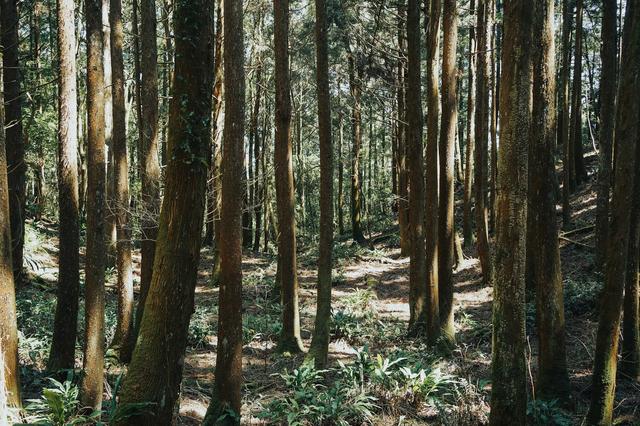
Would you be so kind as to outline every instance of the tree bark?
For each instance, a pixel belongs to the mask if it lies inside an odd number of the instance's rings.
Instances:
[[[638,166],[635,160],[639,148],[638,133],[640,129],[640,103],[637,95],[640,91],[640,83],[637,77],[640,72],[640,2],[634,0],[627,3],[621,58],[615,133],[615,178],[613,190],[612,209],[605,275],[605,286],[601,298],[602,302],[596,342],[592,395],[587,422],[594,425],[611,424],[614,406],[620,318],[623,301],[624,286],[630,237],[631,216],[634,193],[638,192],[640,185],[633,186]]]
[[[26,175],[27,168],[25,160],[25,146],[23,138],[21,77],[19,53],[19,17],[17,8],[18,0],[1,0],[0,5],[0,22],[1,44],[3,52],[4,96],[6,103],[5,115],[6,137],[6,155],[8,179],[12,258],[15,284],[20,284],[22,278],[24,235],[25,207]]]
[[[274,26],[276,102],[275,119],[276,127],[274,157],[278,222],[279,233],[278,240],[278,255],[281,285],[281,300],[283,307],[282,317],[283,325],[279,343],[279,350],[289,352],[299,352],[303,350],[303,346],[300,335],[300,324],[298,298],[297,258],[294,190],[291,137],[291,110],[289,64],[289,44],[288,40],[289,26],[289,2],[282,0],[274,0]]]
[[[217,420],[222,414],[231,410],[239,416],[241,403],[242,365],[242,219],[242,193],[236,190],[241,185],[244,153],[244,130],[245,108],[243,4],[234,0],[224,0],[224,54],[225,112],[223,170],[223,194],[221,240],[221,282],[225,283],[221,288],[219,301],[220,307],[218,329],[219,343],[217,353],[214,390],[204,423],[205,425],[220,424],[239,424],[239,417],[235,420],[228,415],[222,422]]]
[[[57,2],[58,31],[57,38],[59,65],[58,126],[58,165],[59,233],[59,271],[56,297],[57,301],[51,350],[47,370],[54,371],[75,368],[75,348],[77,333],[77,326],[79,289],[79,247],[80,243],[79,224],[78,143],[78,121],[76,67],[76,47],[74,2],[70,0]]]
[[[457,117],[457,69],[456,58],[458,25],[457,6],[455,0],[444,0],[443,7],[443,27],[444,31],[443,44],[442,83],[442,112],[439,147],[440,173],[439,185],[440,189],[438,243],[439,310],[441,326],[443,334],[452,343],[455,339],[453,296],[454,234],[454,169]]]
[[[402,0],[398,2],[399,23],[398,24],[398,45],[400,52],[400,59],[398,63],[397,89],[397,109],[398,113],[396,138],[397,142],[398,203],[398,218],[400,234],[401,255],[406,256],[411,253],[411,243],[409,209],[409,193],[408,186],[409,174],[407,164],[407,133],[406,100],[406,68],[407,66],[405,57],[406,53],[406,31],[405,27],[406,15],[406,1]]]
[[[224,93],[223,59],[224,49],[223,42],[224,20],[223,0],[216,0],[215,54],[214,73],[213,100],[213,112],[212,125],[213,143],[212,186],[213,197],[216,213],[213,219],[213,248],[214,257],[212,275],[212,284],[218,284],[220,272],[220,249],[222,194],[222,163],[223,149],[222,145],[224,122],[224,115],[222,112],[224,105],[223,99]]]
[[[500,94],[500,147],[498,163],[497,214],[493,318],[492,383],[490,425],[526,425],[527,397],[527,383],[525,353],[525,275],[528,167],[528,132],[531,116],[531,81],[532,75],[530,49],[532,25],[531,2],[522,0],[515,0],[504,3],[504,57],[510,59],[503,64]],[[488,15],[490,3],[481,1],[480,13]],[[542,0],[536,0],[533,4],[537,6]]]
[[[476,29],[472,24],[469,28],[469,55],[467,109],[467,139],[465,161],[464,197],[463,204],[463,234],[464,244],[466,248],[470,248],[473,243],[473,228],[472,201],[474,184],[473,183],[474,172],[475,142],[476,88],[476,65],[477,61],[476,40]],[[470,16],[474,15],[476,11],[475,0],[470,0]]]
[[[572,94],[571,143],[575,160],[575,178],[577,186],[587,180],[587,172],[584,164],[582,140],[582,72],[583,18],[583,0],[576,0],[575,37],[574,62],[573,89]]]
[[[533,32],[533,109],[530,131],[529,154],[529,177],[527,227],[527,278],[536,292],[536,315],[539,345],[539,354],[536,399],[569,401],[570,386],[567,368],[564,323],[563,287],[555,206],[555,171],[554,152],[556,132],[555,93],[555,79],[554,0],[543,0],[535,2]]]
[[[104,75],[103,60],[102,7],[101,0],[86,0],[85,7],[87,42],[87,138],[88,144],[87,165],[88,181],[87,185],[86,228],[85,293],[85,341],[83,365],[84,374],[81,389],[81,406],[97,410],[101,410],[104,372],[104,321],[106,248],[106,168],[105,159],[106,151],[105,138]]]
[[[214,77],[210,72],[213,66],[211,2],[203,0],[177,2],[174,17],[176,48],[176,60],[169,119],[169,130],[167,142],[168,162],[166,169],[165,194],[160,216],[152,279],[147,296],[147,301],[130,367],[122,385],[117,413],[121,413],[133,404],[150,403],[155,404],[115,423],[121,425],[154,425],[171,423],[181,383],[189,321],[194,307],[194,297],[200,252],[209,156],[212,82]],[[221,307],[221,318],[225,318]]]
[[[560,92],[559,103],[561,107],[561,128],[559,133],[560,137],[559,143],[563,148],[563,190],[562,194],[563,198],[562,210],[563,216],[563,226],[566,230],[571,224],[571,213],[570,196],[575,184],[575,171],[570,139],[570,102],[569,85],[571,61],[571,47],[570,43],[571,33],[572,17],[570,0],[564,0],[562,13],[563,17],[562,26],[562,68],[560,78]]]
[[[318,268],[318,298],[313,338],[308,356],[314,358],[315,368],[322,369],[326,366],[328,359],[328,353],[331,311],[332,263],[333,239],[333,145],[331,129],[331,117],[327,35],[328,29],[327,5],[325,0],[315,0],[316,14],[315,33],[316,41],[316,57],[318,116],[320,155],[320,234]]]
[[[596,238],[596,261],[600,268],[604,267],[609,229],[609,209],[611,190],[612,158],[614,134],[617,73],[617,0],[605,0],[602,7],[603,12],[601,38],[602,42],[601,53],[602,67],[600,83],[600,164],[597,183]]]

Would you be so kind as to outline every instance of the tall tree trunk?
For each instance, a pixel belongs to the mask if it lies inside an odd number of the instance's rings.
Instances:
[[[316,57],[318,116],[320,155],[320,234],[318,268],[318,299],[313,338],[309,352],[309,356],[314,358],[315,367],[321,369],[326,366],[328,355],[331,308],[333,232],[334,228],[333,219],[333,145],[331,129],[331,117],[327,35],[328,29],[327,5],[325,0],[315,0],[316,14],[315,33],[316,41]]]
[[[604,267],[609,230],[609,207],[611,190],[612,152],[614,136],[617,71],[617,0],[605,0],[602,7],[603,12],[601,38],[602,40],[601,53],[602,67],[600,83],[600,164],[597,183],[596,240],[596,261],[600,268]]]
[[[613,190],[612,209],[605,275],[605,285],[601,299],[600,316],[596,344],[591,404],[587,420],[589,424],[611,424],[614,406],[620,317],[623,301],[625,275],[628,259],[631,219],[634,191],[636,196],[640,190],[640,184],[633,184],[638,167],[635,160],[640,150],[638,135],[640,128],[640,103],[637,95],[640,91],[640,83],[637,76],[640,72],[640,1],[630,0],[627,5],[623,36],[623,46],[621,54],[620,82],[618,88],[618,106],[616,116],[615,139],[615,177]]]
[[[242,240],[241,218],[242,194],[237,189],[241,183],[243,158],[245,106],[243,11],[243,3],[233,0],[224,0],[224,54],[225,112],[223,170],[223,193],[221,243],[221,281],[226,284],[221,287],[219,303],[220,307],[218,330],[218,340],[225,343],[218,345],[214,388],[204,425],[223,424],[236,424],[240,422],[228,416],[222,421],[218,421],[219,417],[230,410],[240,416],[242,373]]]
[[[147,297],[153,274],[155,248],[158,231],[158,216],[160,208],[160,168],[158,154],[158,89],[157,66],[156,13],[155,0],[141,0],[140,6],[141,24],[140,28],[141,52],[141,102],[142,118],[139,124],[142,129],[142,137],[139,153],[138,163],[141,180],[141,204],[142,212],[141,225],[142,229],[140,283],[140,295],[136,311],[133,344],[135,345],[143,316]]]
[[[352,235],[354,240],[361,245],[365,245],[366,241],[361,227],[362,211],[361,186],[362,184],[360,176],[360,161],[362,141],[362,107],[361,103],[362,89],[362,80],[363,76],[362,67],[352,51],[348,49],[349,82],[351,95],[353,99],[353,105],[351,121],[352,123],[352,142],[351,173],[351,213]]]
[[[489,56],[490,66],[490,75],[489,82],[491,93],[489,100],[491,104],[490,127],[490,138],[491,164],[490,169],[489,208],[490,216],[489,220],[490,224],[490,230],[495,230],[496,216],[496,199],[498,151],[497,131],[498,119],[498,98],[499,94],[498,85],[500,59],[499,54],[498,26],[496,22],[496,0],[492,0],[490,14],[492,26],[488,28],[489,34],[489,46],[490,52]]]
[[[531,280],[531,288],[536,288],[536,315],[539,343],[539,355],[536,397],[545,400],[567,400],[570,394],[570,386],[567,368],[564,323],[563,291],[555,207],[555,171],[554,152],[556,132],[556,118],[554,104],[556,86],[555,79],[554,0],[543,0],[535,2],[533,36],[533,109],[530,131],[529,154],[529,178],[527,224],[527,279]]]
[[[477,19],[478,42],[476,98],[475,135],[475,149],[474,174],[477,244],[477,248],[485,284],[490,282],[492,275],[492,268],[488,234],[487,189],[488,169],[487,152],[488,154],[489,81],[488,77],[489,71],[488,39],[491,26],[490,11],[491,0],[478,0]]]
[[[493,319],[492,383],[490,425],[526,425],[527,397],[527,384],[525,354],[525,275],[528,167],[528,132],[531,116],[531,58],[527,46],[531,44],[532,26],[531,1],[514,0],[504,3],[504,57],[510,59],[503,63],[501,82],[500,117],[500,135],[501,147],[498,160],[497,214]],[[480,13],[488,16],[491,1],[481,1]],[[543,0],[535,0],[534,5],[536,9]]]
[[[252,120],[252,124],[254,136],[254,140],[253,159],[249,159],[254,162],[254,201],[253,206],[255,222],[255,229],[253,243],[253,250],[258,253],[260,245],[260,237],[262,230],[262,204],[263,200],[261,184],[261,173],[260,166],[262,138],[262,132],[260,132],[259,126],[261,107],[262,88],[263,60],[262,55],[259,54],[256,72],[256,98]]]
[[[571,131],[570,142],[574,157],[575,178],[577,186],[587,180],[587,174],[583,157],[582,134],[582,69],[583,21],[583,0],[576,0],[575,37],[574,62],[573,77]]]
[[[112,70],[111,51],[110,3],[110,0],[102,0],[102,14],[103,58],[104,80],[105,136],[107,168],[106,209],[106,229],[105,234],[107,246],[107,261],[109,265],[113,265],[116,254],[117,228],[116,222],[115,189],[114,165],[113,128]]]
[[[3,302],[0,308],[0,334],[2,338],[0,346],[0,354],[4,371],[3,392],[6,392],[6,405],[17,409],[21,409],[20,384],[20,374],[18,352],[18,338],[14,275],[12,259],[12,248],[10,218],[10,196],[8,184],[5,126],[5,117],[4,98],[8,93],[0,93],[0,284],[0,296]],[[5,68],[3,74],[6,76],[8,70]],[[0,75],[0,84],[4,77]],[[2,11],[4,19],[4,7]],[[6,6],[3,1],[2,6]]]
[[[87,42],[87,106],[88,138],[87,170],[88,174],[87,195],[86,255],[85,266],[85,341],[83,365],[84,373],[81,390],[81,406],[97,410],[101,410],[104,372],[104,314],[106,246],[106,202],[105,198],[106,182],[106,167],[104,80],[102,19],[101,0],[86,0],[85,7]]]
[[[274,158],[276,181],[276,188],[278,223],[279,232],[278,241],[278,257],[280,270],[282,313],[283,328],[280,336],[279,347],[280,351],[295,352],[303,351],[303,347],[300,335],[300,324],[298,300],[297,260],[293,173],[292,164],[291,127],[291,110],[289,64],[289,2],[282,0],[274,0],[275,25],[274,30],[276,98],[275,122],[276,126]]]
[[[571,27],[572,23],[571,16],[571,0],[563,0],[562,23],[562,68],[560,78],[560,89],[559,104],[561,108],[561,128],[559,133],[560,137],[559,143],[563,148],[563,185],[562,202],[563,226],[566,230],[571,224],[571,213],[570,196],[575,184],[575,172],[571,146],[570,129],[570,98],[569,85],[571,61]]]
[[[58,127],[58,162],[59,236],[59,271],[56,297],[57,301],[51,350],[48,365],[49,371],[55,371],[75,368],[75,349],[77,333],[78,302],[80,289],[79,284],[79,195],[78,172],[78,120],[76,66],[76,47],[74,2],[70,0],[62,0],[57,2],[58,29],[57,40],[59,64]]]
[[[443,9],[443,27],[444,31],[443,46],[442,85],[442,119],[440,133],[439,157],[440,161],[440,178],[439,182],[440,190],[438,242],[439,311],[442,330],[447,339],[453,342],[455,337],[453,298],[454,232],[454,170],[457,116],[457,74],[456,57],[458,29],[458,21],[456,0],[444,0]]]
[[[476,100],[476,67],[477,61],[476,52],[476,29],[472,24],[469,28],[469,54],[468,77],[467,118],[467,139],[465,161],[464,197],[463,202],[463,234],[464,244],[466,248],[470,248],[473,243],[473,222],[472,207],[474,167],[476,137],[475,132]],[[470,0],[470,15],[474,15],[476,11],[475,0]]]
[[[19,17],[17,8],[18,0],[1,0],[0,5],[0,26],[1,44],[3,52],[4,94],[6,101],[5,117],[6,135],[6,154],[8,179],[12,258],[15,284],[20,284],[22,276],[23,260],[26,179],[25,146],[23,139],[21,79],[19,52]]]
[[[406,15],[406,1],[402,0],[398,2],[399,23],[398,24],[398,45],[401,53],[398,65],[397,88],[397,109],[398,113],[397,124],[397,146],[398,196],[398,218],[400,234],[401,255],[408,256],[411,251],[411,243],[409,209],[409,198],[408,187],[409,173],[407,169],[407,144],[406,99],[406,61],[404,57],[406,50],[406,31],[405,27]]]
[[[132,269],[131,238],[129,214],[129,192],[128,155],[126,133],[125,82],[123,54],[124,34],[121,0],[111,0],[109,15],[111,30],[112,99],[113,103],[113,132],[112,137],[114,180],[114,202],[117,233],[116,254],[118,306],[116,331],[111,345],[119,350],[124,345],[130,344],[131,335],[133,324],[133,292]]]
[[[152,407],[115,422],[120,425],[154,425],[171,423],[181,381],[189,322],[194,306],[194,297],[200,253],[208,165],[206,160],[210,143],[211,95],[213,76],[210,71],[213,65],[211,2],[203,0],[176,2],[174,21],[176,48],[176,61],[170,108],[168,142],[168,163],[166,168],[165,195],[160,217],[152,280],[147,297],[147,304],[140,326],[139,337],[127,375],[123,381],[118,410],[120,414],[132,404],[153,403]],[[225,317],[221,308],[221,319]]]
[[[216,285],[219,281],[220,269],[220,249],[222,193],[222,165],[223,149],[222,145],[224,122],[224,113],[222,115],[224,90],[223,61],[223,51],[224,11],[222,6],[223,0],[216,0],[215,53],[214,74],[212,130],[213,138],[213,155],[211,191],[213,192],[213,200],[215,204],[215,214],[213,220],[213,235],[214,239],[213,244],[214,247],[213,252],[214,256],[212,275],[212,283]]]

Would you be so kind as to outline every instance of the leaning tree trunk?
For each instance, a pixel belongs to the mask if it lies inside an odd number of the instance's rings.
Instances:
[[[154,425],[171,423],[180,387],[189,322],[194,306],[194,298],[201,244],[201,231],[203,223],[210,137],[212,75],[210,71],[213,65],[211,2],[203,0],[177,2],[174,17],[176,48],[176,59],[169,119],[169,131],[167,141],[168,164],[166,168],[165,195],[161,211],[152,280],[147,297],[147,301],[130,367],[122,385],[117,414],[125,412],[130,404],[152,403],[151,407],[119,420],[116,425]],[[225,317],[221,308],[221,319]]]
[[[531,1],[514,0],[504,4],[504,58],[511,58],[503,64],[503,74],[501,78],[500,121],[500,138],[501,144],[498,160],[498,182],[496,205],[497,211],[493,320],[492,382],[490,425],[526,425],[527,397],[527,383],[525,353],[525,272],[528,170],[528,132],[531,115],[531,60],[529,50],[532,28]],[[481,1],[481,13],[489,13],[488,2]],[[535,0],[534,7],[538,8],[538,3],[545,0]]]
[[[444,0],[443,9],[444,18],[443,23],[444,32],[443,45],[442,88],[442,112],[439,155],[440,161],[440,179],[439,228],[438,232],[439,242],[438,248],[439,306],[440,318],[442,331],[448,340],[453,342],[455,337],[453,298],[454,232],[454,169],[457,117],[457,75],[456,56],[458,29],[458,21],[456,0]]]
[[[6,93],[0,93],[0,296],[3,302],[0,306],[0,334],[2,338],[0,345],[0,355],[4,371],[3,392],[6,392],[6,404],[13,408],[20,409],[21,405],[20,390],[20,375],[18,355],[18,341],[17,318],[15,296],[15,287],[12,258],[12,248],[9,205],[10,205],[7,175],[7,166],[4,112],[4,97]],[[2,76],[0,76],[0,85],[2,82]]]
[[[280,277],[283,327],[280,337],[279,350],[289,352],[299,352],[303,350],[303,346],[300,335],[300,324],[298,300],[297,260],[296,247],[296,232],[291,137],[291,111],[288,40],[289,26],[289,2],[282,0],[274,0],[275,20],[274,36],[275,60],[276,102],[275,120],[276,124],[274,158],[276,181],[276,191],[279,234],[278,239],[278,256]]]
[[[605,279],[596,344],[591,404],[587,420],[590,425],[611,424],[614,406],[620,319],[622,306],[627,259],[634,190],[638,192],[640,185],[633,186],[638,166],[635,157],[639,148],[638,132],[640,132],[640,102],[637,95],[640,91],[640,82],[638,78],[640,71],[640,0],[629,0],[627,4],[621,56],[620,82],[618,89],[618,106],[616,116],[615,139],[615,175],[612,204],[612,219],[610,223]]]
[[[320,234],[318,268],[318,299],[313,338],[309,352],[309,356],[313,358],[316,369],[321,369],[325,367],[328,361],[329,327],[331,316],[332,259],[333,243],[333,145],[331,129],[331,117],[327,35],[328,29],[327,5],[325,0],[316,0],[316,25],[315,29],[316,41],[316,57],[318,116],[320,155]]]
[[[56,297],[57,301],[51,350],[47,368],[51,371],[73,369],[75,365],[75,349],[77,333],[77,326],[79,289],[79,194],[77,153],[78,149],[78,122],[76,68],[76,47],[74,2],[70,0],[61,0],[57,3],[58,31],[59,85],[58,104],[58,171],[59,229],[59,271]]]
[[[244,56],[243,3],[235,0],[224,0],[224,65],[225,95],[225,123],[224,130],[222,224],[221,231],[221,280],[224,284],[220,290],[219,307],[218,341],[222,342],[217,349],[215,380],[212,398],[204,421],[204,425],[223,424],[238,424],[241,405],[242,363],[242,194],[238,189],[242,181],[242,167],[244,156],[245,86],[244,73]],[[227,415],[223,421],[217,421],[221,415],[228,414],[230,409],[237,416],[237,420]]]
[[[116,242],[117,294],[118,302],[116,331],[111,345],[119,351],[125,345],[130,344],[131,335],[133,326],[133,292],[131,238],[129,215],[129,192],[128,155],[126,135],[125,82],[123,54],[124,34],[121,0],[111,0],[109,15],[111,30],[111,49],[113,122],[112,145],[113,151],[114,195],[115,218],[117,237]]]
[[[613,0],[605,0],[602,6],[603,12],[601,37],[602,41],[601,53],[602,69],[600,83],[600,165],[598,173],[597,188],[596,233],[596,261],[600,268],[604,267],[608,236],[610,204],[612,161],[612,152],[614,136],[617,71],[617,2]]]
[[[556,399],[566,402],[570,394],[570,386],[567,368],[564,323],[563,288],[556,216],[554,147],[556,134],[555,82],[554,0],[536,1],[534,12],[533,44],[533,107],[529,147],[529,172],[527,240],[527,279],[531,281],[531,288],[536,288],[536,316],[539,345],[537,388],[536,397],[546,400]]]
[[[23,139],[21,79],[19,52],[19,25],[18,0],[1,0],[0,5],[0,39],[3,52],[4,94],[6,101],[5,117],[6,133],[6,154],[8,178],[12,257],[15,282],[19,284],[21,280],[23,260],[25,205],[26,178],[25,145]]]
[[[97,410],[101,410],[104,374],[104,315],[106,247],[105,193],[106,189],[105,138],[105,123],[103,65],[103,48],[101,0],[86,0],[85,7],[87,42],[87,138],[88,142],[87,167],[88,178],[86,216],[85,305],[85,341],[83,365],[84,375],[82,380],[81,395],[82,406]]]

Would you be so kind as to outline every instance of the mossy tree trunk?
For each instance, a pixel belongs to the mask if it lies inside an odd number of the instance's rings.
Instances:
[[[531,117],[531,85],[532,71],[529,47],[531,42],[532,26],[531,2],[523,0],[513,0],[504,4],[504,57],[510,59],[503,63],[500,93],[500,138],[501,144],[498,160],[498,182],[496,204],[497,210],[493,318],[492,381],[490,425],[526,425],[527,393],[527,384],[525,352],[525,275],[528,169],[528,133]],[[481,0],[480,14],[489,14],[489,3]],[[535,0],[534,7],[538,7],[537,3],[545,0]]]
[[[122,385],[118,409],[121,414],[132,404],[151,403],[151,407],[119,421],[120,425],[148,425],[171,424],[181,382],[189,321],[194,307],[194,298],[201,244],[201,233],[203,222],[210,136],[212,75],[210,71],[213,65],[211,2],[203,0],[184,0],[176,3],[174,18],[176,58],[169,118],[169,130],[167,142],[168,160],[165,183],[165,195],[161,211],[152,279],[130,367]],[[221,319],[225,314],[221,308]]]

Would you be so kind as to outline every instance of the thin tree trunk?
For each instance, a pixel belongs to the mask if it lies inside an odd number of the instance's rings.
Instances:
[[[635,160],[640,150],[640,144],[638,140],[640,108],[637,95],[640,91],[640,84],[637,77],[640,72],[640,5],[637,0],[627,1],[621,58],[620,81],[618,88],[618,103],[615,132],[615,177],[612,204],[612,217],[608,242],[607,260],[605,272],[605,286],[601,298],[602,302],[596,344],[591,404],[587,420],[589,425],[611,424],[614,406],[620,319],[623,302],[625,275],[628,259],[631,219],[634,191],[636,196],[640,190],[640,185],[633,186],[638,167]]]
[[[500,133],[501,147],[498,160],[499,182],[496,203],[497,211],[496,242],[493,320],[492,383],[490,425],[526,425],[527,397],[527,383],[525,353],[525,275],[528,171],[528,132],[531,116],[531,56],[526,46],[530,46],[532,25],[531,2],[522,0],[513,0],[504,4],[504,57],[510,59],[504,62],[501,79],[500,122]],[[488,17],[490,9],[490,1],[481,1],[479,12]],[[538,5],[542,0],[535,0],[534,7]]]
[[[320,234],[318,268],[318,298],[313,338],[309,352],[309,357],[313,357],[316,368],[321,369],[326,366],[328,358],[329,330],[331,315],[332,259],[333,243],[333,146],[331,130],[331,117],[327,35],[328,29],[327,6],[325,0],[315,0],[316,22],[315,26],[318,112],[319,140],[320,148]]]
[[[539,345],[539,351],[536,399],[568,401],[571,390],[567,369],[562,278],[555,208],[556,204],[554,187],[555,181],[554,149],[556,133],[556,115],[554,107],[555,85],[554,4],[553,0],[544,0],[535,2],[533,37],[533,110],[530,131],[529,154],[529,178],[527,224],[527,278],[536,290],[536,316]]]
[[[587,173],[584,165],[582,139],[582,59],[583,5],[583,0],[576,0],[575,23],[575,39],[572,98],[571,135],[570,142],[574,158],[575,176],[575,182],[577,186],[587,180]]]
[[[566,229],[570,227],[571,221],[571,213],[570,196],[575,184],[575,176],[574,163],[572,154],[570,132],[570,111],[569,107],[570,103],[569,84],[571,61],[571,48],[570,44],[571,32],[571,9],[570,0],[563,0],[562,45],[562,68],[560,78],[560,96],[559,103],[561,107],[561,117],[560,144],[563,148],[563,202],[562,206],[563,218],[563,227]]]
[[[477,62],[476,49],[476,29],[472,24],[469,29],[469,56],[468,79],[467,116],[467,139],[465,161],[465,170],[463,212],[463,234],[464,244],[466,248],[470,248],[473,243],[473,225],[472,202],[474,183],[473,185],[475,153],[475,144],[476,140],[475,129],[476,103],[476,66]],[[475,0],[470,0],[470,15],[474,15],[476,11]]]
[[[212,283],[216,285],[219,281],[220,269],[220,249],[222,193],[222,165],[223,149],[222,145],[224,122],[224,113],[222,115],[224,90],[223,60],[224,52],[223,40],[224,20],[223,0],[216,0],[215,52],[214,75],[212,129],[213,139],[213,155],[211,191],[213,192],[213,200],[215,204],[215,213],[213,219],[213,252],[214,256],[212,275]]]
[[[228,416],[225,420],[218,422],[218,418],[230,409],[239,416],[241,404],[242,362],[242,252],[241,239],[242,235],[241,222],[242,194],[236,190],[241,183],[242,173],[245,109],[244,54],[243,3],[233,0],[224,0],[224,47],[225,113],[223,166],[223,193],[221,243],[221,281],[225,283],[221,288],[218,339],[225,344],[218,345],[214,390],[204,423],[206,425],[221,424],[236,424],[240,422]]]
[[[113,135],[113,109],[112,86],[111,36],[110,17],[110,0],[102,0],[102,15],[103,57],[104,79],[105,136],[107,169],[106,208],[106,230],[105,234],[107,246],[107,261],[110,266],[114,264],[116,253],[117,229],[116,221],[115,190],[114,162]]]
[[[78,172],[78,120],[76,66],[76,47],[74,2],[70,0],[57,2],[58,32],[59,83],[58,110],[58,183],[59,215],[59,271],[56,297],[57,301],[51,350],[47,370],[54,371],[74,368],[77,327],[79,289],[79,195]]]
[[[345,206],[344,199],[344,179],[343,146],[344,137],[343,120],[343,115],[342,111],[339,111],[339,127],[338,150],[338,229],[340,235],[344,235],[345,231],[344,226],[344,210]]]
[[[106,205],[105,122],[103,64],[103,45],[101,0],[85,0],[85,9],[87,40],[87,105],[88,139],[87,170],[88,174],[87,197],[86,253],[85,268],[85,341],[83,365],[84,373],[81,390],[81,402],[83,407],[100,410],[102,401],[104,372],[104,314],[106,246]]]
[[[456,56],[458,29],[458,21],[456,0],[444,0],[443,9],[443,27],[444,31],[443,46],[442,85],[442,119],[440,133],[439,157],[440,161],[440,190],[438,242],[439,311],[442,331],[448,340],[453,342],[455,337],[453,298],[454,232],[454,170],[456,135],[457,119],[457,77]]]
[[[295,352],[303,351],[303,346],[300,335],[300,324],[298,300],[298,292],[294,188],[292,164],[291,129],[291,111],[288,40],[289,34],[289,2],[282,0],[274,0],[275,22],[274,34],[275,56],[276,105],[275,118],[276,127],[274,165],[275,163],[277,208],[279,233],[278,240],[278,255],[281,285],[281,299],[283,306],[282,318],[283,328],[280,336],[279,347],[280,351]]]
[[[596,261],[600,268],[604,267],[608,236],[609,220],[609,208],[611,191],[612,157],[612,152],[614,136],[617,71],[617,0],[604,0],[603,7],[602,30],[601,34],[602,44],[601,51],[602,69],[600,83],[600,164],[597,183],[597,191],[596,230],[595,234],[596,240]]]
[[[356,59],[353,52],[349,49],[348,56],[349,80],[351,95],[353,99],[353,106],[351,119],[352,123],[351,191],[351,213],[352,235],[354,240],[361,245],[366,245],[366,241],[361,227],[362,211],[361,186],[362,184],[360,176],[360,161],[362,141],[362,107],[361,103],[362,89],[362,72],[361,65],[356,63]]]
[[[409,198],[408,187],[409,173],[407,165],[407,135],[408,131],[407,127],[406,106],[406,87],[407,83],[406,74],[406,69],[407,65],[404,57],[406,50],[406,31],[405,27],[406,15],[406,1],[403,0],[398,3],[399,12],[398,35],[398,43],[401,54],[398,64],[397,89],[397,106],[398,110],[397,127],[397,146],[398,194],[398,218],[400,234],[401,255],[406,256],[411,253],[411,243],[409,209]]]
[[[168,147],[168,163],[166,168],[165,195],[161,212],[152,281],[147,296],[147,305],[140,325],[139,340],[135,348],[128,373],[123,382],[116,416],[124,412],[133,404],[149,403],[153,405],[128,417],[122,416],[116,425],[148,425],[171,424],[176,402],[178,398],[187,339],[189,321],[194,307],[194,298],[200,252],[208,166],[207,161],[194,161],[194,158],[206,159],[210,144],[211,95],[213,79],[212,23],[211,2],[203,0],[177,2],[174,14],[176,41],[176,60],[169,120]],[[221,307],[221,319],[225,317]]]

